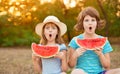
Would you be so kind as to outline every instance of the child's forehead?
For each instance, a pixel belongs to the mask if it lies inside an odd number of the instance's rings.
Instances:
[[[57,26],[55,23],[49,22],[44,25],[46,26]]]
[[[83,18],[85,19],[86,18],[92,18],[96,19],[96,17],[95,16],[87,15]]]

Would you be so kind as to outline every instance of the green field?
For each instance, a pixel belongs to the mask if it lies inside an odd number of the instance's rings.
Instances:
[[[32,63],[31,56],[32,50],[31,52],[30,48],[13,47],[9,47],[11,48],[0,48],[0,74],[34,74]],[[114,50],[110,55],[111,55],[111,68],[116,68],[120,67],[120,46],[118,45],[112,45]]]

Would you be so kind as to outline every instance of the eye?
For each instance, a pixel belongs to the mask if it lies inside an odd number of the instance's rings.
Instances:
[[[87,22],[90,20],[86,19],[83,21]]]
[[[52,29],[57,29],[57,27],[55,26],[53,26]]]
[[[97,20],[96,19],[92,19],[93,22]]]
[[[45,29],[49,29],[51,27],[47,26],[46,25]]]

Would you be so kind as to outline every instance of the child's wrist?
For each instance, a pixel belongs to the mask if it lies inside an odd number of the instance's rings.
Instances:
[[[61,60],[64,60],[64,53],[62,52],[60,52]]]
[[[76,50],[73,54],[74,57],[78,58],[79,56],[79,54]]]
[[[79,49],[76,49],[75,53],[78,58],[81,54],[82,56],[82,53],[80,53]]]
[[[100,53],[99,55],[98,53],[98,56],[102,56],[103,54],[104,53]]]

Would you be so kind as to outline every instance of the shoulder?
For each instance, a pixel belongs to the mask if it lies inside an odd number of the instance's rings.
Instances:
[[[78,38],[82,39],[83,38],[83,34],[80,34],[80,35],[73,37],[68,46],[73,48],[74,49],[78,48],[79,47],[76,43],[76,38]]]
[[[79,34],[81,35],[78,35],[72,38],[72,40],[76,40],[74,39],[78,38],[82,39],[83,38],[83,34]]]
[[[67,48],[65,44],[59,44],[60,50],[67,50]]]

